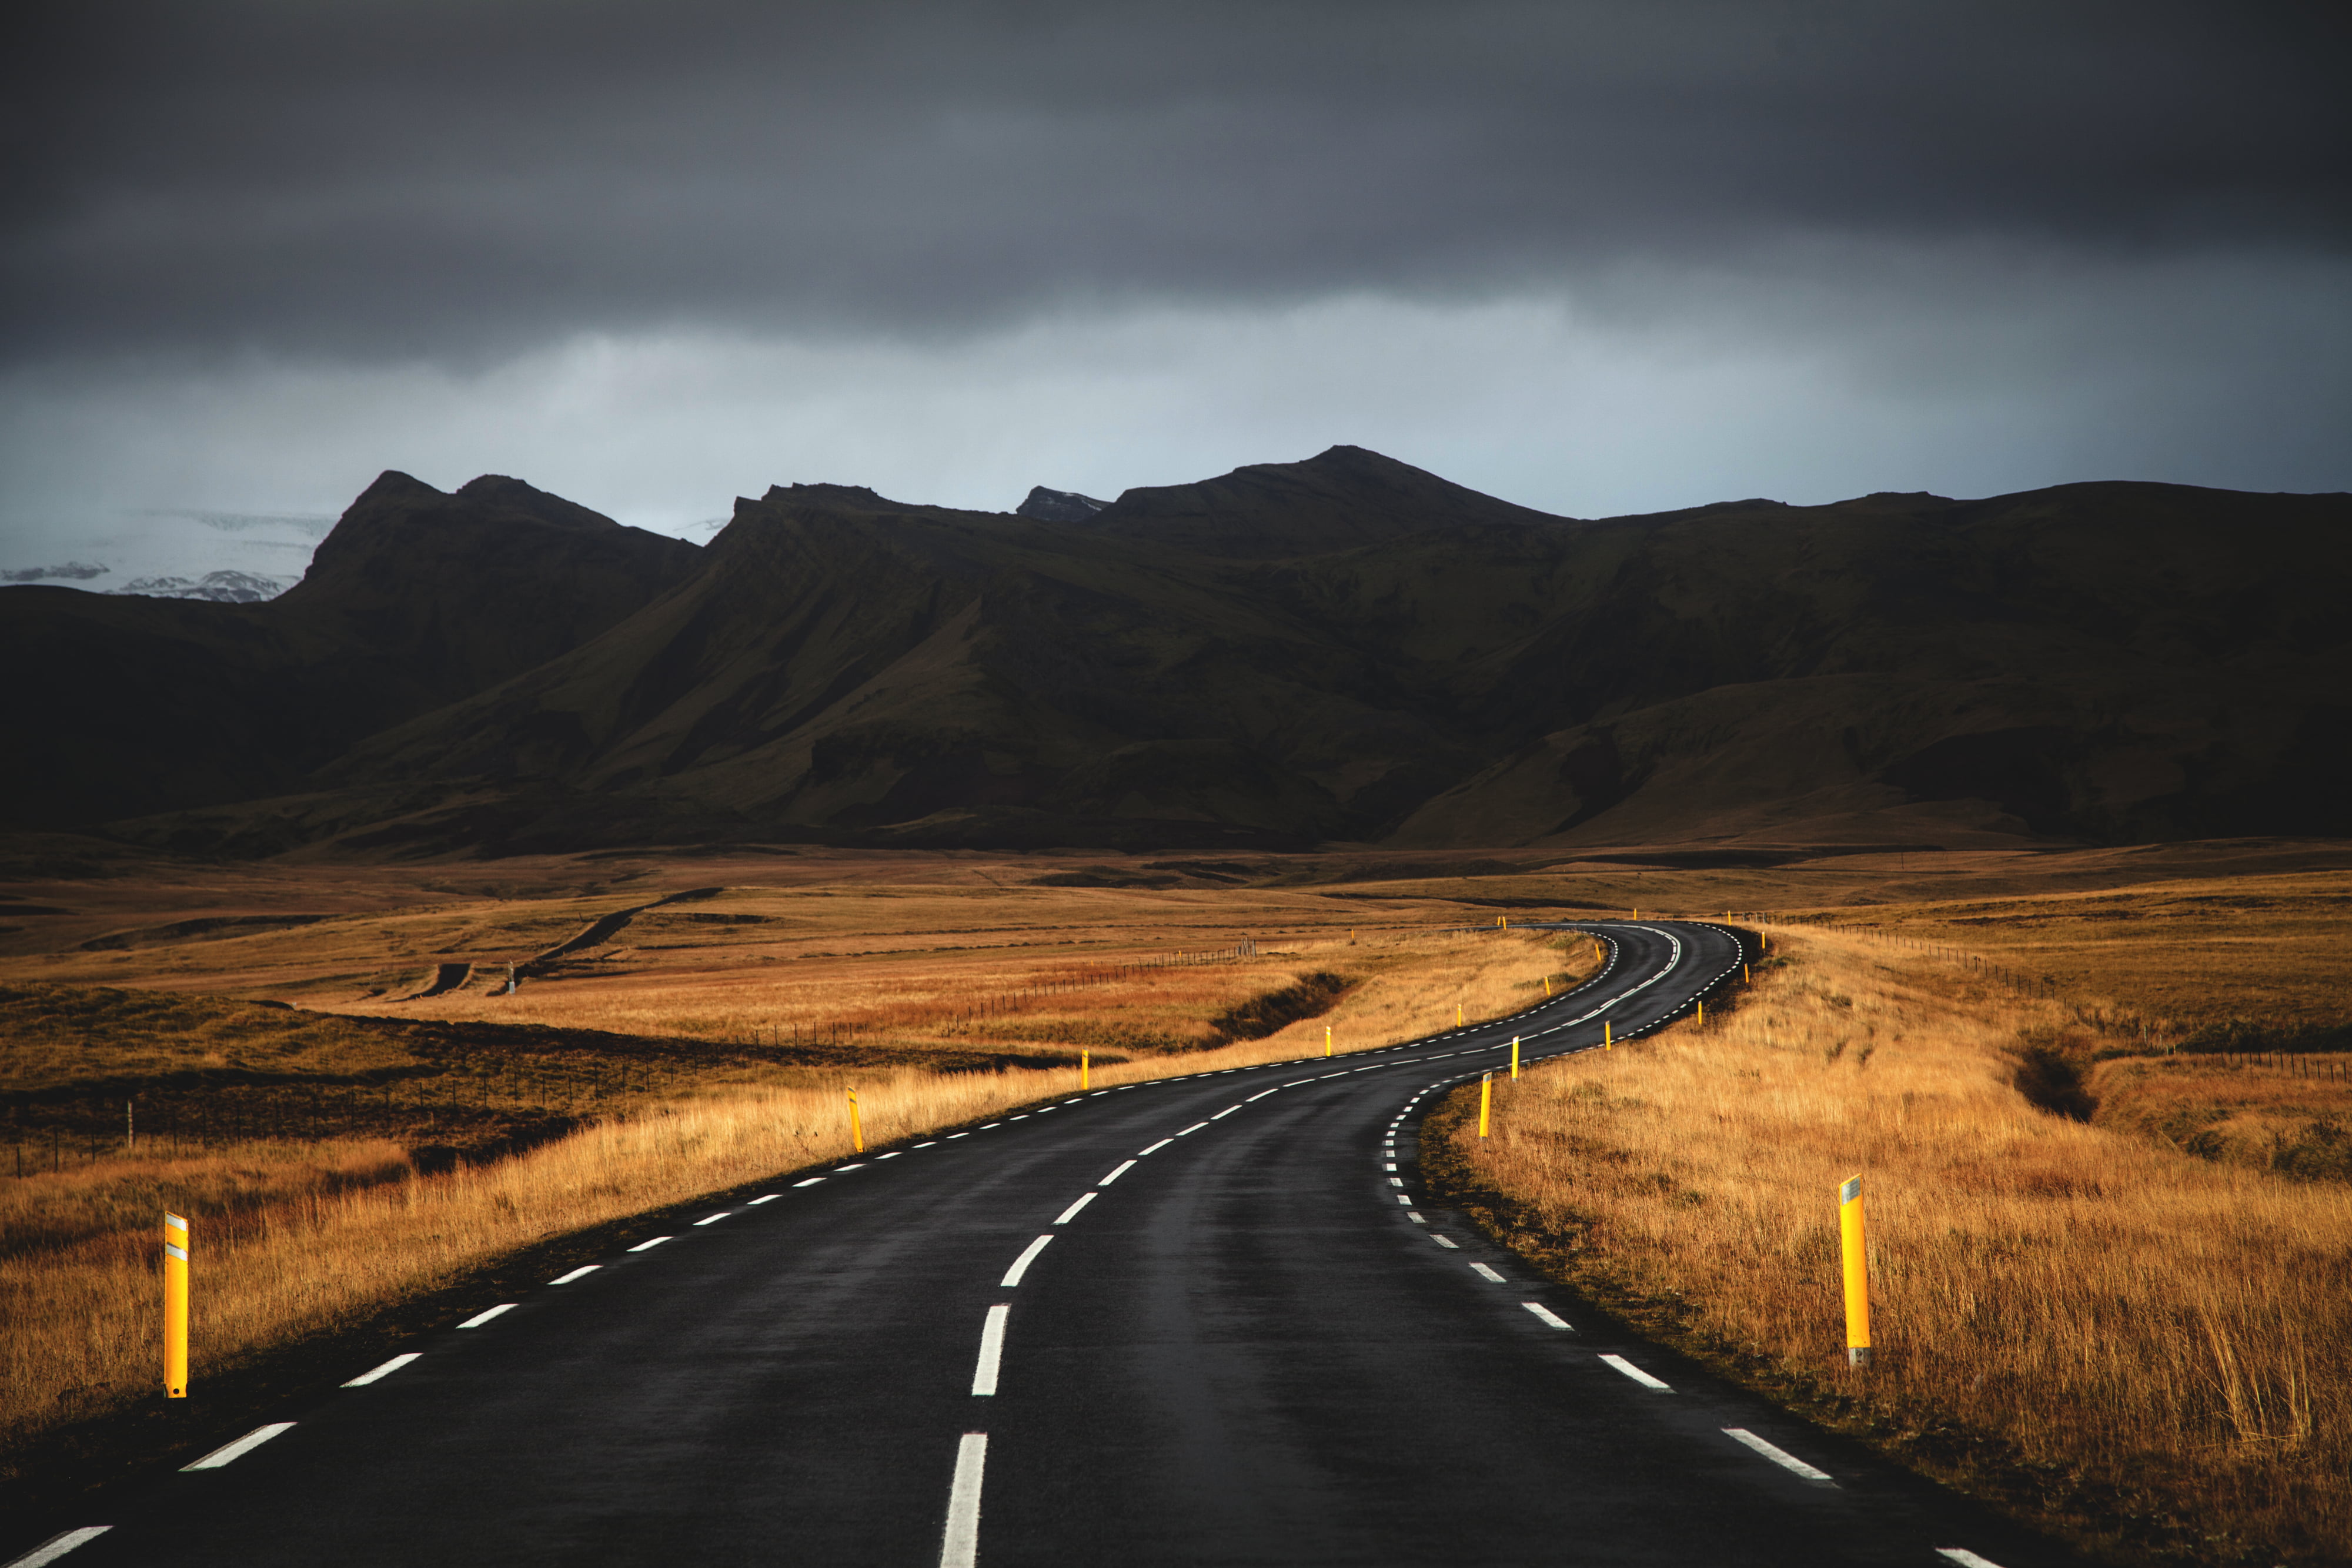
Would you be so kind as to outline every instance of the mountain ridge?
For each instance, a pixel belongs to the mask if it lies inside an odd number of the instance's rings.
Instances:
[[[520,481],[488,476],[449,496],[389,473],[346,513],[301,597],[221,611],[277,613],[259,629],[370,676],[373,722],[278,785],[112,815],[124,837],[221,852],[455,853],[718,838],[1125,847],[1369,842],[1439,846],[1844,838],[2121,839],[2352,830],[2352,815],[2324,782],[2344,762],[2342,678],[2352,645],[2336,606],[2352,580],[2352,497],[2261,496],[2118,480],[1971,500],[1887,492],[1811,507],[1755,498],[1644,516],[1577,520],[1516,507],[1358,447],[1180,486],[1140,487],[1076,520],[899,503],[862,486],[794,484],[743,499],[706,548],[642,535]],[[155,652],[136,626],[107,655],[120,675]],[[543,581],[520,582],[533,559],[562,562]]]

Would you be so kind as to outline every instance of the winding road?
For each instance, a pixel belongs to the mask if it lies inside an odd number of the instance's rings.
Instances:
[[[1423,1197],[1415,1165],[1416,1114],[1450,1085],[1506,1062],[1515,1033],[1531,1061],[1657,1029],[1741,962],[1737,935],[1703,923],[1593,924],[1614,949],[1602,976],[1528,1014],[1382,1051],[1108,1089],[809,1173],[419,1341],[335,1395],[194,1464],[107,1521],[60,1537],[18,1562],[98,1564],[804,1564],[835,1568],[1100,1568],[1148,1564],[1988,1564],[2021,1568],[2071,1561],[2056,1548],[1619,1332]]]

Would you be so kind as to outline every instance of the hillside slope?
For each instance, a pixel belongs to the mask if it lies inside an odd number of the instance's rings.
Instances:
[[[0,588],[0,659],[38,676],[20,686],[16,727],[40,743],[10,747],[0,758],[0,819],[18,827],[79,825],[142,812],[242,800],[290,789],[358,738],[535,667],[637,610],[690,572],[700,552],[695,546],[626,527],[512,479],[485,476],[453,495],[388,471],[357,498],[317,551],[306,580],[270,602],[244,604],[124,597],[42,586]]]

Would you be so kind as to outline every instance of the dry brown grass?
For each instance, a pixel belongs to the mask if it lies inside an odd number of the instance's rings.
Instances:
[[[2021,1037],[2082,1027],[2077,1009],[1988,987],[1977,974],[1862,934],[1780,933],[1790,965],[1767,971],[1736,1012],[1615,1051],[1539,1068],[1503,1095],[1494,1137],[1479,1142],[1456,1096],[1444,1134],[1467,1180],[1517,1205],[1522,1240],[1581,1285],[1708,1358],[1887,1444],[1924,1469],[1993,1492],[2126,1561],[2163,1554],[2219,1561],[2342,1560],[2352,1539],[2352,1189],[2280,1181],[2036,1109],[2014,1088]],[[1844,1370],[1833,1191],[1855,1171],[1867,1184],[1878,1364],[1864,1377]]]
[[[2098,1061],[2085,1083],[2098,1125],[2138,1133],[2200,1157],[2242,1165],[2287,1177],[2352,1181],[2352,1057],[2338,1053],[2268,1053],[2248,1056],[2180,1053]]]
[[[850,1146],[841,1088],[688,1084],[666,1101],[500,1162],[414,1176],[396,1145],[317,1145],[306,1160],[290,1145],[212,1151],[180,1161],[103,1160],[65,1176],[19,1182],[9,1218],[37,1226],[49,1243],[0,1257],[0,1382],[11,1390],[0,1449],[20,1446],[59,1423],[117,1406],[152,1392],[155,1373],[155,1212],[168,1202],[195,1219],[194,1365],[214,1376],[268,1347],[361,1320],[386,1303],[435,1290],[520,1248],[570,1231],[839,1158]],[[1459,934],[1396,938],[1359,951],[1361,977],[1328,1016],[1299,1019],[1264,1038],[1208,1051],[1163,1053],[1096,1067],[1097,1086],[1319,1053],[1327,1020],[1339,1051],[1367,1049],[1419,1033],[1459,1002],[1473,1019],[1515,1010],[1590,968],[1582,949],[1517,934]],[[910,1068],[868,1067],[842,1078],[857,1083],[867,1141],[877,1145],[985,1116],[1076,1088],[1074,1072],[1024,1070],[940,1074]]]

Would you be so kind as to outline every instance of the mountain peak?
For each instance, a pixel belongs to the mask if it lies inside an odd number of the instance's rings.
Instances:
[[[1058,522],[1080,522],[1088,520],[1110,504],[1076,492],[1062,491],[1037,485],[1015,511],[1014,515],[1040,520]]]

